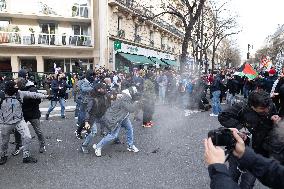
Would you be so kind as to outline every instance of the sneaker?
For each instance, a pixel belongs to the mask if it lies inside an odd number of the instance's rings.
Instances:
[[[147,128],[151,128],[152,126],[149,122],[145,124],[143,124],[143,127]]]
[[[41,153],[43,153],[47,150],[46,149],[45,145],[41,145],[39,149],[40,154]]]
[[[78,117],[76,115],[75,120],[78,120]]]
[[[77,131],[76,129],[74,133],[77,139],[83,139],[82,135],[77,132]]]
[[[97,157],[101,157],[101,148],[97,148],[95,143],[93,146],[93,149],[95,149],[95,154]]]
[[[17,156],[20,152],[22,148],[22,146],[20,147],[16,147],[14,151],[11,153],[13,156]]]
[[[32,157],[25,157],[27,158],[23,158],[23,163],[37,163],[37,159],[36,159]]]
[[[0,158],[0,165],[2,165],[6,163],[7,161],[7,156],[4,156]]]
[[[61,118],[64,119],[66,118],[65,115],[62,115]]]
[[[88,154],[89,152],[89,148],[88,150],[87,146],[82,145],[81,148],[81,149],[84,154]]]
[[[49,114],[46,114],[45,117],[46,120],[50,119],[49,118]]]
[[[219,115],[217,114],[211,113],[210,116],[213,117],[217,117]]]
[[[128,151],[136,153],[139,152],[138,148],[134,145],[133,144],[130,148],[130,145],[127,149]]]
[[[149,123],[152,127],[154,124],[151,120]]]

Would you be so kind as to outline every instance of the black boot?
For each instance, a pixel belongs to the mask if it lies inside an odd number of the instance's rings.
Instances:
[[[6,163],[7,161],[7,156],[4,156],[0,158],[0,165],[2,165]]]
[[[49,118],[49,114],[46,114],[45,117],[46,120],[50,119]]]

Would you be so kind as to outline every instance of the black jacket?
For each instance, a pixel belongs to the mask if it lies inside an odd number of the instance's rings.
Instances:
[[[59,98],[65,98],[67,88],[72,88],[72,86],[68,85],[64,79],[59,79],[61,80],[54,79],[51,83],[52,94],[54,97],[53,101],[59,100]],[[61,87],[61,89],[58,88]]]
[[[27,120],[34,119],[39,119],[41,117],[41,113],[39,107],[40,102],[41,104],[41,99],[30,99],[24,98],[22,106],[22,108],[24,120],[29,121]],[[37,88],[32,84],[28,80],[27,86],[23,89],[22,90],[24,91],[37,92]]]
[[[212,93],[216,91],[222,90],[224,86],[223,87],[222,79],[221,75],[217,75],[214,79],[210,89],[211,94]]]
[[[94,97],[89,99],[87,106],[86,114],[85,118],[85,122],[89,122],[90,126],[91,125],[95,122],[96,119],[100,119],[105,113],[107,109],[108,108],[109,108],[111,104],[111,100],[105,95],[98,95]]]
[[[264,158],[264,157],[253,152],[254,151],[247,147],[243,156],[239,161],[240,166],[245,168],[253,174],[260,182],[266,186],[276,189],[284,189],[284,180],[282,179],[284,176],[284,166],[282,166],[275,160]],[[208,167],[209,174],[211,179],[210,188],[213,189],[240,189],[237,183],[233,181],[225,164],[213,164]]]
[[[239,84],[237,80],[233,79],[229,79],[227,83],[227,87],[229,91],[229,93],[233,95],[234,97],[235,95],[238,91]]]
[[[267,157],[268,155],[268,151],[264,148],[264,144],[266,141],[269,133],[273,128],[273,123],[271,119],[270,119],[272,115],[277,115],[276,110],[276,109],[273,103],[271,103],[270,107],[270,111],[268,115],[266,116],[261,116],[251,109],[247,104],[243,103],[239,103],[223,111],[219,114],[218,119],[221,125],[228,128],[236,128],[239,130],[243,128],[247,128],[252,135],[252,148],[256,151],[254,152],[259,153]]]

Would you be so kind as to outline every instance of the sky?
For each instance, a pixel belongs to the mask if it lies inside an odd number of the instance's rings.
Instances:
[[[230,10],[235,11],[239,15],[238,22],[242,31],[239,35],[235,37],[240,48],[242,55],[242,60],[246,59],[246,55],[248,47],[248,44],[252,44],[254,48],[252,51],[253,52],[260,48],[264,45],[265,38],[269,35],[273,34],[279,26],[284,24],[284,0],[232,0],[228,5]]]

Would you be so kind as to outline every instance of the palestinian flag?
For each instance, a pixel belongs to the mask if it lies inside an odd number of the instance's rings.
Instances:
[[[247,64],[242,65],[234,75],[243,76],[245,76],[252,80],[253,79],[257,77],[258,73],[254,70],[250,64],[246,63]]]

